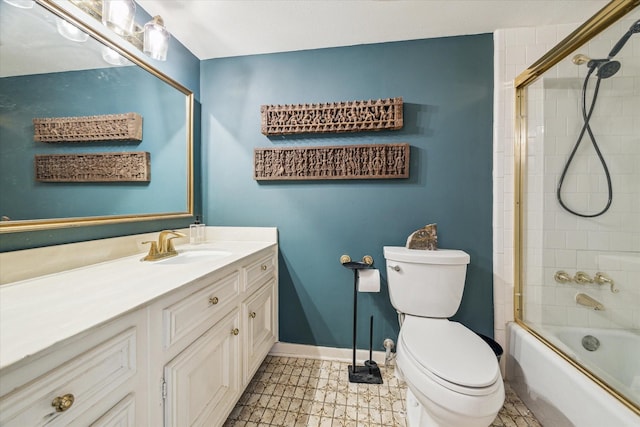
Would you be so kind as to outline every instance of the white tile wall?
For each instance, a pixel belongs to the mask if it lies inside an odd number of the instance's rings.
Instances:
[[[582,124],[579,97],[586,66],[576,66],[567,59],[553,68],[529,89],[528,168],[526,209],[525,272],[528,284],[525,297],[527,318],[534,322],[610,327],[640,328],[640,76],[640,35],[633,37],[616,58],[623,66],[616,76],[602,81],[599,98],[591,125],[611,171],[614,189],[614,201],[609,212],[599,218],[583,219],[564,212],[555,199],[557,180]],[[514,78],[576,28],[577,24],[501,30],[494,32],[495,65],[494,150],[494,273],[495,336],[498,342],[505,344],[507,322],[513,320],[513,221],[514,109],[515,101]],[[563,188],[567,203],[579,210],[599,210],[606,200],[606,186],[601,167],[589,140],[584,139]],[[607,30],[578,51],[594,58],[606,57],[612,46],[639,16],[638,11]],[[606,286],[569,284],[561,285],[553,281],[553,273],[561,268],[572,275],[581,270],[591,274],[601,271],[613,278],[620,291],[613,295]],[[602,302],[607,310],[596,312],[577,305],[574,300],[576,292],[585,292]]]

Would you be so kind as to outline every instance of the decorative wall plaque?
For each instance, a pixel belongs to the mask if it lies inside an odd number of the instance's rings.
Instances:
[[[45,182],[150,182],[150,152],[111,152],[109,153],[61,154],[49,155],[35,155],[35,176],[37,181]]]
[[[385,99],[328,103],[288,105],[261,105],[261,132],[266,136],[310,133],[329,133],[388,130],[397,130],[403,128],[403,101],[401,97]]]
[[[33,118],[34,132],[34,140],[42,142],[78,142],[101,141],[142,141],[142,117],[136,113],[117,114],[77,117],[41,118]]]
[[[319,180],[342,179],[376,179],[409,178],[409,167],[410,145],[406,143],[398,144],[378,144],[316,147],[276,148],[254,148],[254,180]]]

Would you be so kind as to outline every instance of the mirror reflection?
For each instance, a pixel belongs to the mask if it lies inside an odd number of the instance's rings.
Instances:
[[[0,215],[3,219],[0,227],[37,221],[56,222],[71,218],[102,217],[138,217],[147,215],[190,214],[191,139],[190,92],[173,82],[125,59],[113,50],[37,4],[28,9],[15,7],[0,0],[0,134]],[[128,152],[147,152],[150,160],[150,180],[146,182],[113,181],[107,182],[94,182],[90,179],[73,182],[43,182],[36,180],[34,158],[41,155],[123,153]],[[84,141],[47,143],[34,141],[33,119],[109,115],[135,113],[142,117],[142,141]]]

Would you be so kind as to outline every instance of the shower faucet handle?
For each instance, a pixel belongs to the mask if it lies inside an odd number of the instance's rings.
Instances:
[[[554,275],[554,280],[559,283],[563,283],[562,284],[571,282],[573,280],[570,275],[566,272],[561,270],[562,271],[557,271]]]
[[[580,284],[586,284],[593,283],[594,279],[586,273],[582,271],[578,271],[575,275],[573,280],[577,283]]]
[[[595,283],[599,285],[610,285],[610,291],[613,293],[618,293],[619,289],[615,288],[615,285],[614,280],[604,273],[600,272],[597,272],[594,278]]]

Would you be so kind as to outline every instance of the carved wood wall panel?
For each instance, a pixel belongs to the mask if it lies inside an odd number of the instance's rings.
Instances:
[[[150,152],[111,152],[105,153],[35,155],[35,176],[37,181],[44,182],[149,182],[151,177],[150,160]]]
[[[409,178],[410,145],[406,143],[397,144],[381,144],[311,147],[279,148],[254,148],[254,180],[319,180],[342,179],[376,179]]]
[[[142,117],[136,113],[117,114],[75,117],[43,118],[33,118],[35,141],[51,143],[56,142],[78,142],[101,141],[142,141]]]
[[[309,133],[329,133],[392,130],[397,130],[403,128],[403,101],[401,97],[385,99],[312,104],[280,105],[261,105],[261,132],[265,135],[283,135]]]

